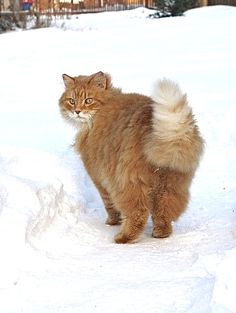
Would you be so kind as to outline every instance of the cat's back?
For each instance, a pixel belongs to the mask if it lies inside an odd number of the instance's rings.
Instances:
[[[98,114],[98,121],[101,123],[105,122],[108,127],[114,128],[115,124],[118,128],[120,126],[124,127],[140,128],[143,124],[143,126],[151,124],[152,110],[152,106],[153,100],[146,96],[135,93],[120,93],[115,95],[109,95],[105,100],[105,104],[101,111],[104,114]]]
[[[103,105],[95,115],[92,126],[85,132],[83,132],[78,135],[77,142],[81,154],[84,155],[85,159],[89,159],[93,156],[98,155],[100,160],[110,155],[115,153],[117,158],[126,151],[131,150],[135,153],[139,153],[141,146],[144,144],[146,136],[150,133],[152,126],[152,105],[153,100],[149,97],[134,93],[130,94],[117,93],[115,94],[108,94],[104,99]]]

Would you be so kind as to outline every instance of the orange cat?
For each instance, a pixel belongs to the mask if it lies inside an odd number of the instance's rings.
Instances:
[[[175,221],[186,208],[189,198],[189,188],[203,150],[203,141],[186,98],[177,85],[171,81],[167,80],[159,81],[155,87],[152,98],[134,93],[128,94],[122,93],[120,89],[113,88],[110,75],[99,72],[90,76],[71,77],[67,75],[62,75],[66,88],[59,101],[61,113],[65,120],[73,124],[78,130],[75,143],[75,149],[80,155],[89,174],[101,195],[108,214],[107,224],[111,225],[122,224],[120,232],[115,236],[115,243],[128,243],[136,241],[144,229],[150,212],[153,222],[153,237],[163,238],[169,236],[172,231],[172,221]]]

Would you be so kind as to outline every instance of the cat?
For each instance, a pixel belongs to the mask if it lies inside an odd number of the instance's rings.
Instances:
[[[59,100],[60,111],[63,118],[78,129],[74,146],[76,151],[81,157],[87,171],[101,195],[108,215],[106,222],[109,226],[121,224],[121,229],[114,239],[116,243],[132,243],[137,241],[144,230],[150,213],[153,221],[153,229],[152,236],[158,238],[168,237],[172,232],[172,224],[186,209],[189,199],[189,189],[203,151],[204,143],[200,133],[191,109],[188,104],[187,97],[182,92],[177,84],[167,79],[160,80],[156,83],[152,97],[145,96],[137,93],[123,93],[122,89],[113,87],[110,74],[99,72],[88,76],[71,77],[65,74],[63,76],[65,90]]]

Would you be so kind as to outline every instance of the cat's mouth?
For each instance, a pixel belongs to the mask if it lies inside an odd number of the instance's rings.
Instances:
[[[77,117],[81,123],[85,123],[89,121],[88,120],[90,119],[90,116],[88,114],[81,112],[78,114],[77,113]]]
[[[92,122],[92,118],[91,114],[87,114],[83,112],[75,113],[77,112],[69,112],[68,115],[68,120],[69,120],[76,126],[78,126],[82,124],[88,124],[90,127]]]
[[[88,118],[84,117],[82,117],[78,116],[77,118],[81,123],[85,123],[88,122]]]

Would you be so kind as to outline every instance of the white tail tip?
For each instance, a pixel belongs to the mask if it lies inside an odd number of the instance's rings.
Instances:
[[[171,106],[172,106],[179,102],[179,101],[184,95],[181,90],[178,84],[171,80],[167,79],[161,79],[163,80],[158,80],[154,86],[152,97],[154,101],[160,104]]]

